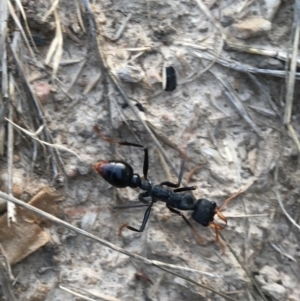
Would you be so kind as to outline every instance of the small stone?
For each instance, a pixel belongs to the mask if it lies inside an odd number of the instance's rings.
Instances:
[[[50,288],[45,285],[41,284],[39,284],[34,294],[30,297],[30,301],[41,301],[45,300],[48,293],[50,289]]]
[[[21,198],[22,192],[22,190],[19,185],[14,184],[13,187],[13,196],[17,198]]]
[[[33,87],[34,91],[36,96],[43,105],[47,102],[50,96],[51,92],[51,86],[46,82],[36,82]]]
[[[84,162],[80,162],[77,167],[77,171],[80,175],[84,175],[88,174],[91,170],[92,169],[91,165]]]
[[[274,268],[267,265],[266,265],[259,271],[259,275],[262,276],[263,279],[265,283],[269,283],[278,282],[280,280],[280,276],[278,271]]]
[[[78,175],[77,170],[75,165],[71,165],[73,166],[68,166],[66,169],[66,174],[68,178],[74,178]]]
[[[261,17],[250,17],[250,18],[242,20],[237,23],[233,24],[230,28],[231,33],[237,38],[243,39],[247,39],[249,38],[257,35],[270,30],[272,25],[271,22]]]
[[[267,284],[263,286],[262,285],[262,290],[266,295],[270,297],[272,301],[285,301],[287,296],[287,292],[285,288],[283,286],[276,283],[270,283],[272,284]]]
[[[131,83],[135,83],[139,82],[145,77],[145,73],[140,66],[130,66],[128,65],[118,69],[117,73],[119,78],[124,82]]]

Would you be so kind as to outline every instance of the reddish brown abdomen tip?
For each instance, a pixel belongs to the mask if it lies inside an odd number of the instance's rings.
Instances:
[[[102,176],[103,174],[103,166],[107,164],[108,161],[100,161],[93,165],[94,170],[100,175]]]

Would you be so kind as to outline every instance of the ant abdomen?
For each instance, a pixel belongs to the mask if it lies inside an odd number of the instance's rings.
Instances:
[[[131,187],[137,185],[139,181],[134,176],[133,170],[131,166],[127,163],[122,161],[116,161],[110,160],[112,161],[101,161],[93,165],[93,167],[99,175],[103,177],[108,183],[115,187],[120,188]],[[134,184],[133,181],[133,177],[134,179]]]

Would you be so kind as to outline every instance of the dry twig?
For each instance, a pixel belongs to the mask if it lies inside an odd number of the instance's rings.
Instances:
[[[98,293],[98,292],[94,294],[98,301],[99,297],[101,300],[110,301],[120,301],[120,299],[107,295],[100,293]],[[59,288],[68,292],[73,295],[81,298],[85,300],[92,301],[97,301],[94,299],[92,299],[81,294],[75,292],[60,285]],[[75,289],[91,294],[91,293],[81,288],[74,287],[74,289]]]
[[[284,117],[284,121],[285,125],[290,123],[293,101],[294,93],[295,80],[297,63],[298,47],[300,30],[300,1],[296,0],[295,2],[294,21],[295,30],[294,37],[292,55],[289,74],[288,75],[288,80],[286,96],[286,100]]]
[[[31,133],[30,131],[24,129],[13,122],[10,119],[6,118],[4,119],[8,121],[8,122],[23,132],[29,136],[33,139],[41,143],[50,147],[60,149],[68,152],[74,155],[81,161],[82,161],[80,157],[76,153],[76,152],[69,149],[68,148],[58,144],[52,144],[41,140],[36,137],[39,133],[43,130],[44,126],[41,126],[35,133]]]
[[[299,226],[296,222],[289,214],[286,210],[282,202],[281,197],[278,191],[274,192],[276,193],[276,197],[281,209],[287,218],[294,226],[300,230],[300,224]]]
[[[215,72],[211,70],[210,72],[217,78],[227,91],[225,91],[225,94],[237,110],[240,115],[252,128],[257,134],[260,138],[263,138],[263,134],[261,130],[259,128],[252,120],[248,114],[242,103],[239,98],[239,97],[235,91],[231,86],[231,85],[224,80]]]
[[[7,169],[8,167],[7,176],[7,191],[8,195],[13,196],[13,162],[14,140],[13,126],[10,122],[8,125],[8,131],[7,152]],[[16,222],[16,218],[15,205],[12,203],[8,202],[7,205],[7,215],[8,225],[10,225],[10,222]],[[9,87],[9,91],[10,99],[11,102],[15,100],[14,85],[13,87],[12,76],[10,73]],[[10,119],[13,119],[13,107],[11,103],[9,105],[9,111],[8,115]]]
[[[60,18],[56,7],[59,1],[60,0],[50,0],[52,1],[52,5],[50,9],[44,18],[45,19],[45,21],[48,16],[48,14],[54,13],[56,27],[56,31],[55,36],[50,46],[45,60],[45,64],[48,65],[50,62],[52,58],[53,61],[53,69],[52,78],[54,79],[58,71],[59,66],[60,62],[63,52],[63,36],[61,26]]]

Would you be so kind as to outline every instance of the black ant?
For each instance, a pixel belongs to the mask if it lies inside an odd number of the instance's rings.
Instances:
[[[116,144],[144,148],[143,176],[143,180],[138,174],[134,173],[133,169],[127,162],[113,160],[96,162],[93,166],[95,171],[114,187],[121,188],[129,187],[134,188],[139,188],[145,191],[139,194],[139,200],[144,203],[148,203],[148,207],[144,215],[143,222],[139,229],[132,227],[126,223],[120,227],[120,235],[123,228],[127,228],[133,231],[139,232],[143,232],[149,218],[152,206],[158,201],[165,202],[168,209],[172,212],[182,217],[195,234],[194,228],[180,210],[189,210],[193,211],[191,216],[193,220],[205,227],[210,226],[214,227],[216,235],[216,240],[220,245],[224,252],[224,246],[219,239],[219,231],[223,229],[227,224],[227,219],[220,211],[235,197],[242,192],[239,191],[235,194],[226,200],[222,206],[218,209],[215,202],[203,198],[196,200],[193,195],[186,193],[178,193],[181,192],[195,190],[195,186],[183,187],[179,188],[180,186],[184,170],[184,161],[182,161],[177,183],[174,183],[166,181],[159,184],[155,185],[147,178],[149,161],[148,156],[148,149],[142,145],[123,141],[116,141],[103,135],[97,126],[94,126],[94,129],[102,139],[108,142]],[[214,217],[216,213],[219,218],[225,222],[225,226],[214,223]],[[151,204],[144,198],[151,197]],[[173,190],[165,187],[177,188]]]

